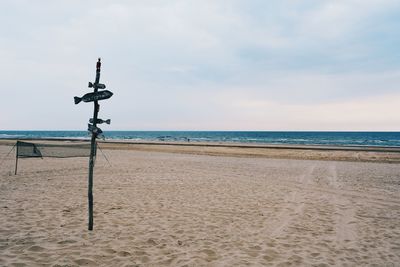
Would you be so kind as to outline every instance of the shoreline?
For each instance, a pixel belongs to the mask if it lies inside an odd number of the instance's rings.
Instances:
[[[256,144],[238,143],[223,143],[201,142],[197,143],[179,142],[168,142],[156,141],[142,142],[119,140],[110,140],[104,141],[98,140],[99,149],[110,150],[128,150],[169,153],[187,154],[217,156],[243,157],[289,159],[312,160],[337,161],[364,162],[400,163],[400,147],[381,147],[335,146],[299,145]],[[84,142],[88,142],[90,140],[80,139],[18,139],[22,141],[43,142],[57,144]],[[0,139],[0,145],[6,145],[10,146],[14,145],[17,139]]]
[[[396,152],[400,153],[400,146],[374,146],[352,145],[331,145],[309,144],[287,144],[265,143],[228,142],[217,142],[219,141],[211,142],[198,142],[162,141],[133,141],[126,139],[115,139],[101,140],[99,139],[97,143],[110,144],[146,145],[155,145],[178,146],[187,146],[210,147],[223,147],[246,148],[256,148],[279,149],[288,149],[311,150],[345,151],[360,151],[383,152]],[[21,138],[17,139],[13,138],[0,138],[0,144],[7,144],[18,141],[39,141],[62,142],[90,142],[90,138]]]

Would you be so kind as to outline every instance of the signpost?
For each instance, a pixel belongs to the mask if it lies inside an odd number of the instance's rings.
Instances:
[[[104,100],[109,98],[114,94],[107,90],[102,91],[98,91],[98,89],[104,89],[107,87],[103,84],[99,83],[100,78],[101,64],[101,60],[99,57],[96,67],[96,77],[94,83],[89,82],[89,88],[94,88],[93,92],[88,93],[81,97],[74,97],[75,104],[82,102],[94,102],[94,109],[93,116],[90,120],[90,123],[88,129],[92,134],[91,139],[91,146],[89,164],[88,189],[88,213],[89,219],[88,226],[88,230],[93,230],[93,190],[92,192],[93,184],[93,177],[94,159],[96,156],[96,152],[97,148],[96,143],[96,138],[102,133],[101,129],[97,127],[97,123],[101,123],[104,121],[98,118],[98,114],[100,106],[98,103],[99,100]],[[107,120],[109,124],[110,120],[108,120]]]

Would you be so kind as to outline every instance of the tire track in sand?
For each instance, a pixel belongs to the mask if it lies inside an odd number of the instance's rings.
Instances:
[[[279,237],[290,224],[294,219],[302,215],[304,208],[305,204],[305,200],[304,193],[297,188],[291,187],[292,190],[285,199],[285,204],[280,212],[275,216],[275,221],[269,226],[270,232],[269,236],[273,238]],[[316,165],[312,165],[305,173],[297,177],[296,180],[297,183],[305,186],[313,182],[311,176],[315,169]]]
[[[334,207],[334,212],[333,216],[335,233],[336,233],[336,240],[338,244],[343,246],[350,242],[355,241],[357,238],[356,228],[355,221],[356,223],[355,212],[355,203],[353,203],[346,197],[341,195],[340,193],[342,184],[338,181],[337,167],[335,162],[331,162],[328,168],[327,175],[329,186],[336,190],[339,194],[331,194],[329,195],[331,203]]]

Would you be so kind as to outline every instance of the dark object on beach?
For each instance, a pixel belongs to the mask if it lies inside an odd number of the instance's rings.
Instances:
[[[101,91],[99,93],[95,87],[96,92],[90,93],[85,94],[83,97],[74,97],[74,101],[76,105],[82,101],[85,102],[92,102],[100,100],[104,100],[110,98],[113,94],[113,93],[107,90]]]

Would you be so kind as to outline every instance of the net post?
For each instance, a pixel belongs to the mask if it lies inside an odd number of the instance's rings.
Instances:
[[[16,156],[15,171],[15,175],[17,175],[17,171],[18,161],[18,153],[19,145],[18,147],[19,141],[17,141],[16,148],[17,146],[16,151]]]

